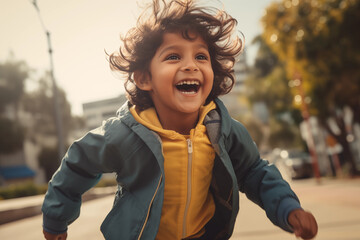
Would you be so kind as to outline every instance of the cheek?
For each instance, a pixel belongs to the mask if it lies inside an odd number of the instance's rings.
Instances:
[[[212,88],[214,83],[214,74],[211,68],[210,72],[209,70],[206,75],[208,87],[209,87],[211,91]]]
[[[176,72],[173,68],[169,67],[163,67],[161,68],[156,69],[158,70],[153,71],[154,76],[156,76],[156,80],[163,83],[170,81],[172,81]]]

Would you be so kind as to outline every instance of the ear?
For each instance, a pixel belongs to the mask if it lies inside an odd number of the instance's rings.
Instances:
[[[134,79],[136,86],[142,90],[147,91],[153,90],[152,89],[151,82],[149,74],[145,72],[141,71],[135,71],[134,74]]]

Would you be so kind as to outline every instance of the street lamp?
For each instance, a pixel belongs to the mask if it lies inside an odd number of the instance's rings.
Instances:
[[[61,160],[65,152],[64,146],[63,129],[62,116],[61,111],[61,107],[59,103],[58,92],[57,85],[55,80],[54,71],[53,57],[52,52],[53,52],[51,42],[50,33],[45,26],[41,16],[39,7],[38,6],[36,0],[33,0],[32,3],[36,10],[41,24],[44,31],[46,35],[48,44],[48,50],[50,61],[50,75],[52,82],[52,87],[53,95],[55,120],[56,126],[56,130],[58,141],[58,148],[59,160]]]

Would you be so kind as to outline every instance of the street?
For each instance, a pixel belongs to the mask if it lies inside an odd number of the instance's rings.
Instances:
[[[360,179],[346,179],[342,180],[322,179],[320,184],[313,179],[292,181],[290,184],[299,197],[304,209],[311,211],[317,219],[319,226],[319,231],[318,236],[314,239],[321,240],[360,240]],[[285,240],[297,239],[294,235],[287,233],[273,225],[267,218],[261,209],[241,195],[240,210],[233,235],[231,239],[238,240]],[[77,240],[84,239],[89,240],[104,239],[99,229],[102,222],[111,207],[113,200],[112,195],[84,203],[82,209],[79,219],[69,227],[68,239],[73,240]],[[2,225],[0,225],[0,239],[5,240],[37,240],[42,239],[41,216],[33,217]]]

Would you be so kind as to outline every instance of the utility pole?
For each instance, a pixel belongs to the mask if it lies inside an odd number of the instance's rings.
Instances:
[[[37,4],[36,0],[33,0],[32,3],[36,10],[41,24],[44,31],[46,35],[48,44],[48,50],[50,61],[50,75],[52,82],[53,99],[55,120],[56,126],[56,130],[58,142],[58,148],[59,160],[60,162],[63,156],[64,156],[65,150],[64,146],[63,127],[61,107],[61,104],[59,103],[58,90],[55,78],[54,72],[53,55],[52,56],[53,51],[52,49],[50,33],[45,26],[41,16],[40,10]]]

